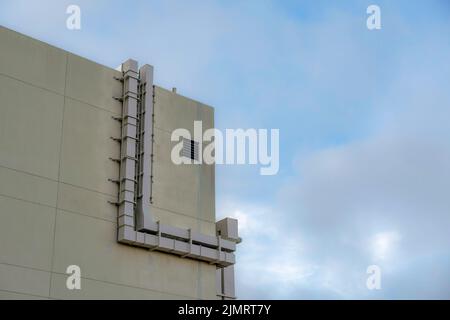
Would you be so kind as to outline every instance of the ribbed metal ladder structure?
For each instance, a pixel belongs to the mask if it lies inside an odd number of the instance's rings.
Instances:
[[[137,156],[137,148],[138,143],[137,132],[139,123],[138,114],[138,89],[139,75],[137,72],[137,61],[129,60],[122,65],[123,79],[123,95],[122,99],[123,107],[121,123],[121,132],[120,167],[118,217],[118,222],[119,226],[128,226],[134,228],[135,224],[136,188],[137,188],[136,173],[138,161]]]

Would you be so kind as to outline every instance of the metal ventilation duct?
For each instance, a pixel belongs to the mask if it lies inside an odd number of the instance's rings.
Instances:
[[[120,164],[119,186],[118,215],[118,242],[149,249],[172,253],[184,257],[208,262],[221,267],[232,266],[235,262],[234,252],[237,244],[240,240],[237,236],[237,221],[229,218],[217,223],[218,233],[216,237],[206,235],[194,231],[161,224],[153,219],[151,214],[153,143],[153,111],[154,101],[153,66],[145,65],[138,70],[138,62],[130,59],[123,63],[121,69],[123,76],[120,80],[123,84],[123,96],[117,98],[122,104],[121,129],[121,136],[119,140],[121,144],[120,159],[116,159]],[[236,230],[231,231],[226,228],[232,220],[236,221]]]

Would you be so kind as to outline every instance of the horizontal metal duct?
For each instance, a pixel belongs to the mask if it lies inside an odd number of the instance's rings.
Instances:
[[[133,227],[124,225],[119,228],[118,233],[119,242],[154,250],[175,254],[184,258],[190,258],[212,263],[224,267],[229,266],[235,263],[235,257],[234,253],[225,251],[221,246],[221,242],[226,240],[217,237],[218,245],[215,249],[204,245],[204,243],[194,244],[193,238],[188,238],[187,241],[177,240],[172,233],[172,235],[162,233],[161,230],[168,227],[161,226],[160,230],[156,235],[135,231]]]

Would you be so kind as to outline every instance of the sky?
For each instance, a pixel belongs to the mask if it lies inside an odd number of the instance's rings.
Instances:
[[[239,219],[242,242],[238,247],[236,270],[237,297],[244,299],[450,299],[450,3],[444,0],[390,1],[271,1],[267,0],[189,1],[64,1],[48,1],[0,0],[0,24],[108,66],[115,67],[128,58],[155,65],[155,84],[168,88],[176,87],[179,93],[214,106],[216,126],[220,128],[275,128],[280,130],[280,168],[277,175],[261,176],[257,165],[232,166],[218,165],[216,171],[216,209],[218,217],[232,216]],[[66,29],[66,9],[72,3],[81,8],[81,30]],[[373,3],[381,8],[381,30],[368,30],[366,9]],[[366,285],[367,267],[375,264],[381,269],[381,289],[369,290]]]

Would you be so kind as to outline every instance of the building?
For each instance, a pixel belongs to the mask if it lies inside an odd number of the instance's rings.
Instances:
[[[202,121],[204,130],[214,126],[214,109],[153,84],[153,67],[128,60],[117,69],[109,68],[2,27],[0,31],[0,298],[109,299],[234,299],[234,251],[239,240],[236,220],[228,218],[215,223],[215,165],[199,164],[175,165],[171,159],[171,150],[176,142],[171,141],[171,132],[180,127],[192,132],[195,119]],[[80,267],[81,289],[69,289],[67,283],[72,275],[69,267],[74,265]],[[196,159],[198,142],[185,140],[181,156]]]

